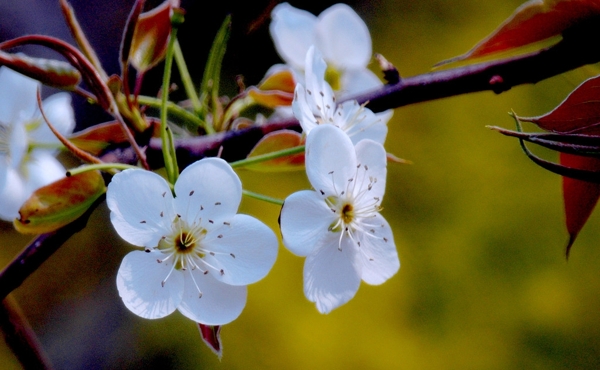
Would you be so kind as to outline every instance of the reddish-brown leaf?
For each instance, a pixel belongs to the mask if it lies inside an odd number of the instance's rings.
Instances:
[[[567,230],[570,236],[566,252],[568,256],[571,247],[580,231],[587,221],[597,202],[600,196],[600,184],[563,177],[563,195],[565,210]],[[600,158],[587,157],[564,153],[560,153],[560,164],[570,167],[582,169],[600,171]]]
[[[536,117],[519,117],[520,120],[534,123],[546,130],[561,133],[572,133],[593,135],[600,134],[600,76],[596,76],[585,81],[572,92],[569,95],[560,105],[550,112],[544,115]]]
[[[303,145],[303,139],[301,134],[291,130],[281,130],[268,133],[257,143],[248,156],[249,158],[260,155],[276,152],[281,150],[290,149],[298,146]],[[259,171],[286,171],[304,169],[304,153],[300,153],[286,156],[255,164],[246,166],[246,168]]]
[[[205,343],[220,359],[222,356],[222,345],[220,335],[220,333],[222,326],[214,326],[206,325],[199,323],[198,324],[199,329],[202,339]]]
[[[600,0],[530,0],[522,5],[493,32],[465,54],[446,62],[467,60],[484,57],[495,53],[511,51],[518,48],[548,39],[561,34],[568,29],[591,19],[600,17]]]
[[[83,150],[94,155],[98,155],[107,147],[112,144],[118,144],[127,142],[128,140],[127,136],[124,132],[121,124],[115,121],[116,122],[108,122],[96,125],[93,126],[85,130],[78,132],[69,138],[69,139],[74,145]]]

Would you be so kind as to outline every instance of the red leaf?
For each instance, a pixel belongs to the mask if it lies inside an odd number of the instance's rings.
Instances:
[[[562,133],[595,134],[600,134],[600,75],[589,79],[584,82],[573,91],[569,95],[560,105],[550,112],[544,115],[536,117],[519,117],[520,120],[535,123],[540,127],[547,130]]]
[[[222,355],[222,345],[220,335],[220,333],[222,326],[214,326],[206,325],[199,323],[198,324],[199,329],[202,339],[209,348],[221,359]]]
[[[567,230],[570,236],[566,251],[568,257],[571,247],[580,231],[587,221],[597,202],[600,196],[600,184],[578,180],[567,177],[563,177],[563,195],[565,210]],[[600,171],[600,158],[587,157],[564,153],[560,153],[560,161],[562,165],[582,169]]]
[[[509,51],[560,35],[566,30],[593,18],[600,16],[600,1],[596,0],[530,0],[521,6],[491,34],[465,54],[442,63],[479,58],[500,52]]]

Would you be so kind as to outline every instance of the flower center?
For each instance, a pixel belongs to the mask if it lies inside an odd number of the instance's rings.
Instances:
[[[325,76],[324,77],[326,82],[331,86],[332,90],[337,91],[341,89],[341,78],[342,72],[330,65],[328,65],[325,72]]]

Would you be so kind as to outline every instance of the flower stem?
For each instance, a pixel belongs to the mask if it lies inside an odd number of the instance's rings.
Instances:
[[[175,14],[172,19],[172,28],[166,53],[163,78],[161,107],[160,118],[161,124],[160,129],[160,133],[162,144],[162,151],[168,180],[172,185],[176,182],[179,172],[176,157],[172,133],[167,124],[167,104],[169,93],[169,88],[174,48],[179,23],[174,22],[174,18],[179,17]]]
[[[250,191],[246,190],[242,190],[243,194],[250,197],[270,203],[275,204],[281,206],[283,205],[284,201],[277,198],[275,198],[264,195]]]
[[[167,101],[167,107],[168,113],[173,115],[187,122],[191,122],[195,127],[201,127],[205,130],[207,134],[215,133],[215,131],[212,126],[211,126],[191,112],[178,105],[173,102]],[[160,109],[162,104],[161,100],[156,98],[145,96],[138,96],[138,100],[140,104]]]
[[[306,146],[302,145],[303,146],[292,147],[294,148],[285,149],[261,155],[259,155],[240,160],[230,163],[232,168],[241,168],[246,166],[255,164],[287,156],[304,152]]]
[[[175,39],[174,50],[174,56],[180,75],[184,88],[194,110],[197,111],[201,109],[201,104],[198,95],[195,90],[192,79],[186,64],[179,42]]]
[[[85,172],[97,170],[104,171],[114,174],[114,170],[139,169],[139,167],[131,165],[118,163],[103,163],[99,164],[84,165],[67,171],[67,177],[77,175]]]

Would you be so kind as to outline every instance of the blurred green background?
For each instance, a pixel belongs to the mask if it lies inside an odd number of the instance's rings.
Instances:
[[[555,107],[576,85],[597,71],[591,66],[530,86],[520,86],[498,96],[488,92],[424,103],[398,109],[390,122],[386,150],[415,163],[411,165],[389,164],[383,214],[392,226],[402,266],[398,274],[381,286],[362,285],[353,301],[323,316],[302,295],[303,260],[281,247],[276,265],[265,279],[249,287],[248,303],[240,318],[223,328],[224,355],[221,361],[204,346],[194,323],[177,313],[160,320],[144,320],[127,311],[118,296],[114,279],[122,257],[133,248],[120,240],[111,227],[104,204],[91,217],[88,229],[74,236],[14,293],[57,369],[147,368],[178,369],[581,369],[600,368],[600,249],[599,214],[593,215],[574,246],[568,263],[563,256],[566,239],[559,177],[536,166],[525,157],[516,141],[484,128],[487,124],[512,128],[513,122],[506,113],[511,109],[522,115],[539,115]],[[371,29],[374,52],[382,53],[405,76],[427,73],[433,64],[467,51],[512,13],[522,1],[432,0],[379,0],[352,4]],[[238,171],[246,189],[282,198],[294,191],[310,187],[303,173],[261,174]],[[0,224],[0,264],[7,264],[31,238],[16,234],[9,223]],[[244,198],[240,212],[253,214],[277,231],[277,206]],[[238,35],[228,52],[226,80],[232,81],[247,59],[262,59],[260,54],[241,55],[242,37]],[[248,51],[259,44],[270,51],[268,65],[276,61],[266,30],[268,23],[259,23],[259,33],[249,36]],[[0,363],[3,369],[21,368],[5,344],[0,341]],[[196,19],[211,18],[207,7],[190,4],[187,16]],[[206,34],[192,32],[199,23],[187,22],[189,38],[211,40],[216,28]],[[266,68],[245,73],[248,85],[257,83]],[[330,4],[309,8],[317,14]],[[257,20],[265,1],[252,15]],[[536,151],[553,160],[556,154]]]

